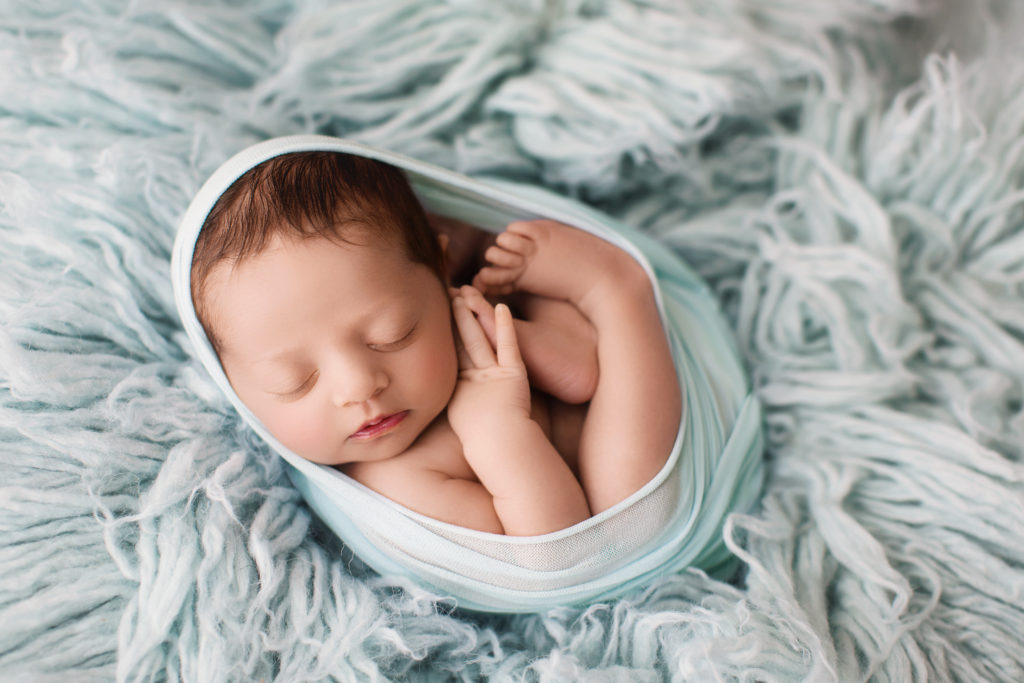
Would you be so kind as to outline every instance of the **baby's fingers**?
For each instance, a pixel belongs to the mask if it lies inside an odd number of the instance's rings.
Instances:
[[[518,342],[510,309],[506,304],[498,304],[495,309],[497,363],[501,367],[507,368],[512,367],[525,367],[518,347]]]
[[[474,367],[473,363],[469,356],[461,339],[457,339],[456,342],[456,348],[458,367],[460,371],[469,370],[473,369]]]
[[[483,330],[492,348],[496,348],[495,323],[494,307],[488,302],[480,291],[469,285],[465,285],[459,290],[459,294],[470,310],[475,316],[477,321]]]
[[[457,328],[462,341],[465,354],[465,358],[460,358],[460,366],[464,369],[493,367],[496,362],[494,352],[482,328],[467,304],[460,296],[453,300],[453,312]],[[463,363],[468,359],[468,364]]]

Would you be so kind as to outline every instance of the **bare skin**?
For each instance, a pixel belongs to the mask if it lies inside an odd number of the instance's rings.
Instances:
[[[646,484],[666,461],[678,424],[681,401],[671,358],[649,280],[641,267],[627,254],[595,236],[548,220],[511,224],[484,253],[487,265],[478,271],[472,287],[447,292],[437,275],[388,245],[370,240],[358,245],[321,240],[281,241],[241,264],[219,266],[211,275],[210,306],[219,335],[226,343],[220,359],[237,393],[274,435],[303,458],[339,468],[361,483],[421,514],[466,527],[511,535],[537,535],[568,527],[619,502]],[[514,320],[508,305],[493,306],[484,296],[516,302],[524,319]],[[531,390],[542,384],[551,390],[553,400]],[[454,318],[460,346],[451,332]]]
[[[493,508],[505,534],[534,534],[563,527],[614,506],[649,482],[664,465],[676,435],[681,408],[681,398],[672,360],[648,276],[632,257],[607,242],[582,231],[550,221],[512,223],[485,252],[486,265],[476,275],[473,285],[448,290],[465,352],[460,355],[460,380],[448,412],[449,424],[463,446],[465,469],[491,496]],[[355,471],[390,488],[384,493],[409,502],[422,491],[419,483],[399,493],[395,485],[406,477],[374,476],[365,469]],[[555,401],[535,392],[526,397],[523,370],[533,378],[545,377]],[[516,299],[530,320],[512,320],[507,308],[499,304],[500,315],[487,299]],[[454,459],[434,453],[438,468],[457,473]],[[468,502],[476,490],[460,485]]]
[[[510,535],[538,535],[571,526],[591,516],[586,497],[570,463],[558,451],[555,442],[571,423],[539,404],[530,388],[524,363],[519,351],[510,310],[503,303],[489,310],[495,324],[496,342],[492,345],[461,295],[452,299],[452,311],[461,342],[458,351],[459,378],[445,414],[440,415],[408,449],[384,460],[347,463],[342,469],[358,481],[418,512],[463,526]],[[574,442],[579,433],[568,436]]]
[[[205,296],[218,334],[223,341],[219,357],[234,390],[270,432],[295,453],[314,462],[337,467],[365,485],[419,513],[465,527],[512,535],[537,535],[564,528],[587,518],[590,513],[579,481],[548,435],[567,431],[532,396],[524,364],[518,350],[511,314],[506,305],[493,312],[497,340],[493,346],[461,297],[452,301],[438,275],[386,242],[364,236],[358,243],[277,238],[261,253],[239,263],[222,263],[213,270]]]
[[[595,236],[549,220],[511,223],[485,255],[489,265],[479,271],[473,284],[487,295],[503,295],[520,291],[567,303],[578,309],[595,331],[599,376],[580,433],[578,452],[579,477],[593,515],[621,501],[650,481],[664,464],[676,436],[681,410],[681,397],[670,352],[648,278],[638,263],[623,251]],[[573,263],[571,271],[564,264]]]
[[[506,287],[503,296],[488,302],[476,287],[462,285],[449,291],[451,296],[461,296],[479,320],[489,340],[494,344],[496,337],[492,304],[500,300],[511,305],[516,314],[514,324],[520,350],[527,368],[532,387],[570,405],[584,404],[592,398],[598,379],[597,336],[593,327],[576,306],[569,302]],[[440,234],[447,255],[451,279],[455,282],[467,281],[483,267],[488,267],[490,257],[509,262],[505,250],[495,246],[496,236],[460,221],[432,214],[430,218],[432,227]]]
[[[514,319],[515,330],[521,352],[529,374],[531,386],[567,404],[576,405],[590,401],[597,386],[599,370],[597,358],[597,333],[577,307],[569,302],[536,295],[525,295],[510,297],[521,316]],[[451,290],[452,295],[462,297],[470,309],[477,317],[491,343],[497,343],[493,307],[479,290],[470,285]]]

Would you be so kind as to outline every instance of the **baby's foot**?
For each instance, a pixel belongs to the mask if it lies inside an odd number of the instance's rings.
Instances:
[[[521,306],[524,317],[517,329],[521,339],[528,339],[533,370],[527,362],[528,372],[532,372],[538,388],[568,404],[581,404],[591,400],[598,384],[599,374],[597,351],[597,331],[576,306],[569,302],[532,295],[524,295]]]
[[[591,293],[608,285],[614,286],[624,280],[645,280],[646,276],[635,260],[619,248],[598,237],[555,221],[539,220],[510,223],[484,255],[489,265],[481,269],[472,284],[487,295],[524,291],[548,298],[565,300],[576,305],[585,315],[589,315]]]
[[[527,295],[521,303],[527,319],[513,319],[521,354],[533,387],[570,404],[585,403],[591,399],[596,388],[598,379],[596,333],[591,325],[575,306],[569,303]],[[451,291],[452,296],[461,296],[471,311],[475,314],[492,345],[496,344],[496,327],[494,309],[480,291],[469,285]]]
[[[472,283],[475,288],[492,296],[499,296],[513,293],[521,289],[519,281],[527,270],[528,259],[537,252],[537,245],[531,235],[532,229],[525,227],[528,223],[512,223],[507,226],[506,230],[497,236],[496,243],[485,251],[484,257],[488,265],[480,269],[474,278]]]

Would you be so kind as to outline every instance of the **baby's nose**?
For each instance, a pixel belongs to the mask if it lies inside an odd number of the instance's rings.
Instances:
[[[338,407],[344,407],[364,403],[380,395],[388,385],[387,375],[376,368],[367,367],[353,369],[348,372],[342,373],[335,385],[334,398],[334,404]]]

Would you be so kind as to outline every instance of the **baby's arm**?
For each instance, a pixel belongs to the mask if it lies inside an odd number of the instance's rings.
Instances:
[[[530,416],[530,390],[524,365],[519,352],[511,314],[507,306],[499,305],[495,311],[496,349],[492,347],[478,321],[461,297],[455,297],[453,304],[455,320],[463,343],[460,352],[460,378],[448,410],[449,422],[462,443],[464,455],[480,481],[493,498],[493,507],[507,535],[536,535],[558,530],[586,519],[590,514],[582,488],[569,468],[537,423]]]
[[[682,400],[675,367],[650,280],[641,265],[624,251],[606,241],[576,228],[545,220],[511,223],[486,255],[489,265],[478,273],[473,284],[490,295],[521,291],[572,302],[593,326],[597,336],[598,381],[587,409],[578,447],[578,472],[591,510],[595,515],[623,500],[651,480],[664,465],[678,431]]]

